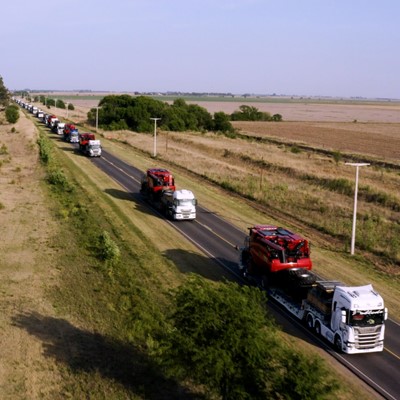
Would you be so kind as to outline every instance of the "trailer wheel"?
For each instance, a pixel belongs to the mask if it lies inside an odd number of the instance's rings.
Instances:
[[[315,326],[315,331],[318,336],[321,336],[321,327],[320,322],[316,321]]]
[[[267,290],[268,286],[268,277],[265,275],[264,274],[261,278],[261,289]]]
[[[336,335],[335,338],[334,343],[335,347],[338,352],[342,352],[342,341],[339,335]]]
[[[307,326],[309,330],[313,330],[314,329],[313,316],[312,318],[311,314],[307,314],[306,321]]]

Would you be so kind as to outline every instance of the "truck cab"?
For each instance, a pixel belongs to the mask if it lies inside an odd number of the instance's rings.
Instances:
[[[174,220],[192,220],[196,219],[196,210],[197,200],[194,195],[192,191],[185,189],[173,191],[169,190],[164,192],[161,198],[162,207],[165,214],[169,217]]]
[[[385,327],[384,322],[387,318],[387,310],[384,306],[384,302],[382,298],[373,288],[371,284],[357,287],[349,287],[337,282],[320,281],[309,292],[306,300],[303,305],[306,312],[306,321],[308,326],[313,328],[319,334],[335,345],[336,349],[350,354],[359,353],[383,351],[383,347]]]

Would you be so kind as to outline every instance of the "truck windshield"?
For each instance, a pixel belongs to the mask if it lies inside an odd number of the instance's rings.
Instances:
[[[355,326],[366,326],[379,325],[383,323],[384,319],[384,314],[383,310],[359,310],[355,311],[350,311],[350,316],[349,321],[350,325]]]
[[[182,199],[178,200],[178,205],[183,206],[190,206],[195,205],[195,200],[193,199]]]
[[[96,150],[94,149],[99,149],[100,147],[100,145],[96,144],[92,145],[91,144],[90,148]]]

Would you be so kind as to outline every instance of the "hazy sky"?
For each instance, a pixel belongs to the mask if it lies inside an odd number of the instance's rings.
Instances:
[[[106,0],[11,0],[0,5],[0,73],[8,89],[43,89],[127,91],[155,91],[216,92],[324,96],[400,98],[400,0]]]

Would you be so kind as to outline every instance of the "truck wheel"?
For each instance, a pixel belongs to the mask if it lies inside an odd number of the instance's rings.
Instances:
[[[269,283],[268,281],[268,277],[265,275],[264,274],[261,278],[261,289],[267,290],[268,288]]]
[[[315,327],[315,331],[318,336],[321,336],[321,326],[319,322],[317,321],[316,320]]]
[[[312,314],[308,314],[306,318],[306,323],[309,330],[313,330],[314,328],[313,319],[311,315]]]
[[[288,272],[290,279],[298,285],[301,286],[308,286],[314,284],[316,280],[316,278],[315,274],[304,268],[292,268],[294,269],[289,269]]]
[[[342,341],[339,335],[336,335],[335,338],[334,343],[335,347],[338,352],[342,352]]]

